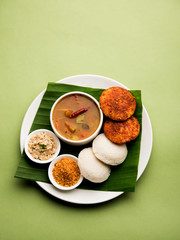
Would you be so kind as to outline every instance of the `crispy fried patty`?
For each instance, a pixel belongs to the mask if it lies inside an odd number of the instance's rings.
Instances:
[[[129,118],[134,114],[136,108],[136,104],[135,97],[127,90],[123,88],[119,87],[112,87],[103,91],[100,97],[99,103],[102,110],[105,115],[106,116],[113,120],[118,121],[124,121]]]
[[[119,122],[108,119],[105,122],[103,126],[104,130],[104,133],[109,140],[115,143],[120,144],[134,140],[139,135],[140,129],[140,125],[137,119],[133,116],[132,117],[123,122]]]

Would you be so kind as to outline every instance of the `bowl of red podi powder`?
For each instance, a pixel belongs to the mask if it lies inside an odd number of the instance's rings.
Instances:
[[[83,179],[83,177],[81,174],[80,169],[78,165],[78,160],[75,156],[68,154],[64,154],[57,157],[57,158],[53,160],[49,166],[48,173],[49,178],[52,184],[57,188],[61,190],[71,190],[79,186],[81,183]]]

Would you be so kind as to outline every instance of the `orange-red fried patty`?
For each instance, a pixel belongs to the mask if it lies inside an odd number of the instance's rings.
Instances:
[[[134,140],[139,135],[140,129],[140,125],[137,119],[133,116],[132,117],[123,122],[119,122],[108,119],[105,122],[103,126],[104,130],[104,133],[109,140],[115,143],[120,144]]]
[[[99,103],[102,110],[105,115],[106,116],[116,121],[124,121],[129,118],[134,114],[136,108],[136,104],[135,97],[127,90],[123,88],[119,87],[112,87],[103,91],[100,97]]]

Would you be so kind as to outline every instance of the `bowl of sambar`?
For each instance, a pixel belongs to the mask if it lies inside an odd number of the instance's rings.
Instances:
[[[51,125],[56,135],[63,141],[68,144],[73,145],[83,145],[88,143],[94,139],[99,133],[101,129],[103,121],[103,114],[98,102],[94,97],[89,94],[82,92],[77,91],[75,92],[70,92],[63,95],[56,100],[51,109],[50,118]]]

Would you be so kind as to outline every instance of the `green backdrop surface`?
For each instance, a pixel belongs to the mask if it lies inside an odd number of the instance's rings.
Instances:
[[[75,240],[94,239],[107,240],[126,239],[130,240],[153,239],[179,239],[180,233],[179,227],[180,217],[180,183],[179,170],[180,166],[179,151],[179,119],[180,115],[179,98],[180,82],[180,1],[174,0],[129,0],[96,1],[76,0],[72,1],[64,0],[0,0],[0,107],[1,111],[0,124],[1,128],[0,161],[0,229],[0,240],[23,239],[71,239]],[[140,89],[142,93],[142,100],[149,114],[153,129],[153,147],[151,156],[148,166],[138,182],[134,193],[126,193],[111,201],[101,204],[90,206],[73,205],[54,198],[40,189],[36,183],[14,178],[15,173],[20,156],[19,138],[22,121],[29,106],[37,95],[46,87],[48,82],[54,82],[65,77],[78,74],[94,74],[106,76],[116,80],[132,89]]]

